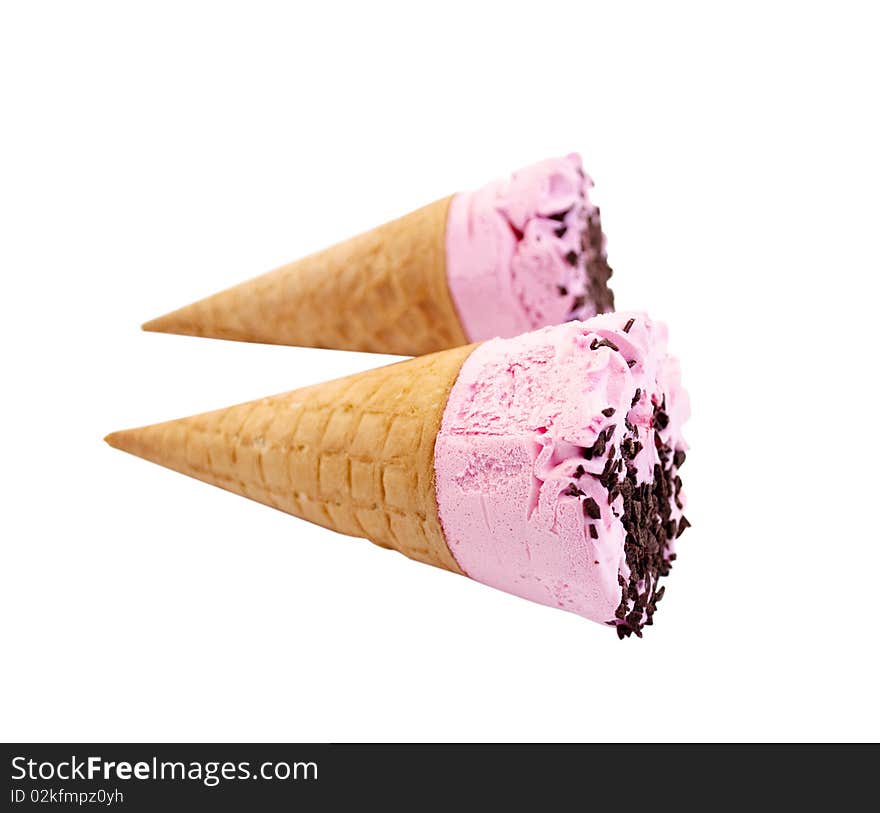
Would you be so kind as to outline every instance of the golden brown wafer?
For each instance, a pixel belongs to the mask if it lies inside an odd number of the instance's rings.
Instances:
[[[146,323],[144,330],[244,341],[420,356],[468,342],[449,292],[446,273],[445,236],[450,196],[346,241]]]
[[[348,377],[208,413],[111,434],[106,439],[111,446],[345,534],[366,538],[378,545],[397,550],[413,559],[461,573],[447,545],[439,521],[434,479],[434,448],[448,396],[462,365],[476,345],[469,345],[375,369]]]

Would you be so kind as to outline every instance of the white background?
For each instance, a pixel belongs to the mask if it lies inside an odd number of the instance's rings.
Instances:
[[[0,239],[2,362],[2,649],[0,737],[25,740],[876,739],[880,733],[876,584],[880,567],[877,460],[878,52],[870,5],[737,4],[733,7],[509,2],[501,4],[176,3],[4,2],[0,16]],[[619,641],[611,631],[319,528],[112,450],[100,440],[109,431],[235,403],[385,363],[381,356],[247,345],[141,333],[140,322],[460,189],[477,186],[529,162],[580,150],[601,204],[619,308],[646,308],[667,322],[694,402],[685,479],[691,522],[655,625],[642,640]]]

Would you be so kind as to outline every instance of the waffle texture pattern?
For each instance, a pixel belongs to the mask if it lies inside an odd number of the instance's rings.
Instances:
[[[106,439],[111,446],[342,533],[364,538],[416,560],[461,573],[450,552],[439,521],[434,476],[434,447],[448,397],[462,365],[475,344],[394,364],[352,376],[212,412],[112,434]]]
[[[450,198],[445,198],[349,240],[180,309],[143,325],[146,330],[244,341],[408,355],[421,355],[468,343],[447,283],[445,237]]]

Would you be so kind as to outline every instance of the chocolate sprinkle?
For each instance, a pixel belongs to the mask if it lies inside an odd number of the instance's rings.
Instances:
[[[596,520],[601,517],[601,511],[599,506],[593,497],[587,497],[583,503],[583,508],[584,514],[592,519]]]
[[[577,264],[578,257],[577,253],[573,251],[569,251],[565,256],[565,260],[567,261],[569,265],[574,266]]]
[[[630,318],[627,322],[625,326],[623,328],[623,332],[628,334],[635,321],[635,319],[634,318]]]
[[[584,269],[588,299],[593,303],[597,314],[613,311],[614,307],[614,294],[608,286],[608,282],[613,272],[607,261],[604,245],[604,238],[601,226],[600,212],[596,207],[588,216],[581,234],[581,248],[585,257]]]
[[[640,399],[641,395],[641,389],[637,388],[631,403],[631,407],[635,407]]]
[[[651,625],[659,602],[666,590],[657,583],[669,573],[676,556],[670,549],[673,541],[691,525],[683,515],[677,521],[672,514],[674,505],[682,507],[681,497],[682,483],[677,471],[686,458],[684,450],[674,450],[660,437],[659,430],[669,425],[665,395],[660,402],[653,405],[652,428],[647,428],[648,438],[653,434],[656,460],[648,482],[639,483],[639,468],[634,462],[644,450],[638,427],[625,418],[625,430],[618,450],[613,442],[618,424],[610,424],[599,432],[592,446],[581,449],[584,459],[593,460],[607,453],[602,472],[598,475],[579,464],[574,471],[575,480],[589,473],[603,488],[613,516],[618,518],[625,532],[624,555],[630,575],[625,579],[618,573],[618,583],[621,588],[621,600],[608,624],[615,626],[619,637],[641,636],[643,627]],[[563,494],[582,498],[583,515],[593,521],[601,519],[600,502],[593,496],[589,496],[574,482],[570,482]],[[590,539],[598,539],[600,534],[595,524],[587,523]],[[636,389],[632,402],[633,407],[641,400],[642,390]],[[611,417],[617,411],[612,406],[601,411],[604,416]]]
[[[564,225],[554,230],[554,234],[559,238],[563,238],[567,231],[567,227]]]
[[[565,296],[568,294],[568,290],[565,286],[559,285],[557,287],[558,292],[560,296]]]
[[[601,457],[605,452],[607,443],[613,436],[616,425],[611,425],[600,432],[592,447],[584,448],[582,454],[585,459],[591,460],[595,457]]]
[[[634,634],[640,638],[642,627],[652,624],[652,619],[665,588],[657,586],[658,579],[669,574],[675,556],[670,550],[670,544],[689,524],[684,516],[677,523],[671,515],[673,500],[677,501],[677,492],[681,489],[680,480],[674,472],[674,464],[668,465],[673,458],[673,451],[655,433],[655,443],[661,463],[654,464],[653,482],[638,484],[635,464],[627,463],[625,476],[620,482],[612,475],[602,482],[609,491],[609,500],[620,494],[623,498],[624,509],[621,521],[626,531],[625,544],[625,557],[631,573],[628,583],[622,584],[621,602],[615,613],[618,636],[624,638]],[[621,445],[622,459],[634,459],[644,448],[633,432],[625,437]],[[655,415],[665,407],[665,399],[660,406],[655,406]]]
[[[596,350],[602,347],[607,347],[616,352],[620,352],[618,346],[608,339],[604,338],[600,340],[595,339],[591,342],[590,347],[591,350]]]
[[[638,454],[642,450],[643,446],[641,442],[630,437],[627,437],[623,442],[621,448],[621,455],[627,460],[633,460]]]

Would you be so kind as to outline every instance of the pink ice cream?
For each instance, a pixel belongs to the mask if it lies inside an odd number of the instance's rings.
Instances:
[[[622,638],[648,625],[664,589],[656,581],[670,570],[675,540],[687,526],[678,468],[684,463],[686,445],[680,430],[689,413],[688,397],[681,385],[678,361],[666,354],[667,328],[642,313],[616,313],[550,327],[510,339],[495,339],[478,346],[467,359],[450,394],[435,448],[435,472],[439,514],[448,544],[461,569],[473,579],[529,599],[616,626]]]
[[[534,329],[613,310],[613,295],[606,283],[612,272],[607,263],[598,207],[591,204],[588,194],[593,182],[583,171],[579,155],[573,154],[562,158],[550,159],[514,173],[509,180],[495,182],[480,189],[456,195],[451,202],[446,229],[446,255],[449,289],[463,327],[471,341],[514,336]]]

